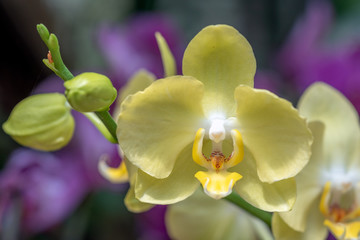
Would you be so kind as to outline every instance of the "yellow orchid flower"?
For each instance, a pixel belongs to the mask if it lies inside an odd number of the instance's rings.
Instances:
[[[297,186],[297,199],[293,208],[290,212],[274,214],[273,221],[273,231],[276,239],[310,239],[319,240],[326,239],[329,230],[339,239],[360,239],[360,164],[359,160],[360,156],[359,146],[360,142],[360,132],[358,114],[349,101],[338,91],[323,83],[314,83],[303,95],[299,103],[299,112],[308,119],[310,127],[314,136],[314,142],[312,148],[312,156],[307,166],[296,176]]]
[[[266,224],[230,202],[224,201],[217,201],[206,196],[201,190],[197,190],[194,194],[185,200],[168,206],[166,211],[165,220],[167,231],[171,239],[184,240],[193,240],[204,239],[208,240],[229,239],[253,239],[272,240],[273,238],[270,230]]]
[[[245,38],[235,29],[226,25],[216,25],[204,28],[189,44],[183,58],[183,76],[173,76],[155,81],[146,89],[126,98],[122,104],[118,120],[117,134],[120,145],[129,163],[136,167],[132,194],[141,202],[155,204],[171,204],[182,200],[192,195],[197,188],[200,181],[208,195],[216,199],[224,197],[231,193],[233,188],[246,200],[255,206],[268,211],[288,211],[295,201],[295,182],[293,178],[308,162],[312,137],[304,119],[300,117],[296,109],[287,101],[265,90],[253,89],[253,79],[256,67],[253,51]]]

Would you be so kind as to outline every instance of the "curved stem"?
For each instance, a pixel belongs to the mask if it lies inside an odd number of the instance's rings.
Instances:
[[[84,112],[83,115],[85,115],[93,124],[102,134],[109,142],[113,143],[117,143],[117,139],[113,137],[113,136],[109,131],[108,129],[96,114],[92,112]]]
[[[234,204],[243,209],[252,215],[260,219],[261,220],[271,228],[271,221],[272,217],[271,213],[261,210],[253,206],[248,203],[238,195],[236,193],[232,193],[226,197],[224,198],[228,201]]]
[[[62,60],[60,52],[60,47],[57,38],[55,34],[50,34],[47,28],[42,24],[38,24],[37,29],[40,36],[43,41],[48,47],[50,52],[48,58],[43,60],[44,64],[50,69],[57,75],[65,81],[71,80],[74,76],[68,69]],[[88,113],[82,113],[90,119],[90,120],[98,129],[110,142],[114,143],[118,143],[116,135],[116,131],[117,125],[110,115],[108,111],[100,111],[102,112]],[[103,121],[101,125],[99,121]]]
[[[113,119],[108,111],[103,111],[99,112],[95,112],[95,113],[104,124],[109,132],[116,141],[115,143],[118,143],[116,133],[117,125]]]

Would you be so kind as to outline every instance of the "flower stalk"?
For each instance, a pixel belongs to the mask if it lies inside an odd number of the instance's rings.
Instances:
[[[230,202],[243,209],[252,215],[256,217],[261,220],[271,228],[271,224],[272,214],[268,212],[266,212],[251,205],[242,198],[237,194],[233,192],[231,194],[224,198],[225,199]]]
[[[44,64],[50,69],[58,76],[65,81],[71,80],[75,77],[66,66],[61,58],[59,42],[55,34],[49,32],[45,25],[41,24],[37,24],[37,30],[41,38],[48,48],[49,50],[48,59],[43,59]],[[93,115],[91,117],[91,121],[100,131],[104,136],[108,140],[113,143],[118,143],[116,135],[116,131],[117,125],[110,115],[108,111],[98,111],[94,114],[102,121],[100,122],[95,120]],[[100,125],[104,125],[109,133],[107,133],[103,126]],[[86,113],[85,116],[89,117]]]

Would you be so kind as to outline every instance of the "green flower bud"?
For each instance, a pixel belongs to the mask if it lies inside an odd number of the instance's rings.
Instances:
[[[51,151],[59,149],[66,145],[71,140],[74,130],[74,120],[70,112],[71,108],[67,103],[64,95],[56,93],[51,93],[47,94],[34,95],[26,98],[16,105],[12,111],[7,121],[3,125],[3,130],[17,142],[22,145],[32,148],[45,151]]]
[[[110,106],[114,101],[116,99],[117,93],[116,89],[113,86],[109,78],[103,75],[96,73],[89,73],[83,73],[64,83],[66,89],[65,93],[70,104],[74,109],[80,112],[88,112],[103,111],[108,110]]]

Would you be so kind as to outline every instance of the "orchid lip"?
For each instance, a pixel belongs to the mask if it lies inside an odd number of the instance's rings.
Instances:
[[[332,189],[330,181],[325,184],[323,192],[321,198],[319,208],[325,218],[324,225],[328,227],[337,238],[343,239],[345,236],[345,239],[351,238],[355,238],[359,237],[360,233],[359,227],[360,207],[358,206],[354,187],[353,188],[352,183],[348,182],[343,183],[339,185],[337,183]]]
[[[215,199],[223,198],[232,192],[232,188],[237,181],[242,178],[241,174],[228,172],[227,169],[236,165],[243,160],[244,152],[242,137],[240,133],[237,129],[232,129],[231,134],[233,141],[233,152],[229,157],[225,157],[222,151],[222,140],[218,141],[213,140],[209,137],[213,144],[211,156],[207,157],[202,153],[204,134],[205,136],[205,129],[201,128],[197,131],[195,138],[192,152],[193,160],[198,164],[208,169],[208,172],[199,171],[194,176],[200,181],[204,188],[204,192]],[[225,130],[223,126],[223,122],[219,121],[213,124],[209,132],[210,137],[213,132],[220,133],[225,137]]]

